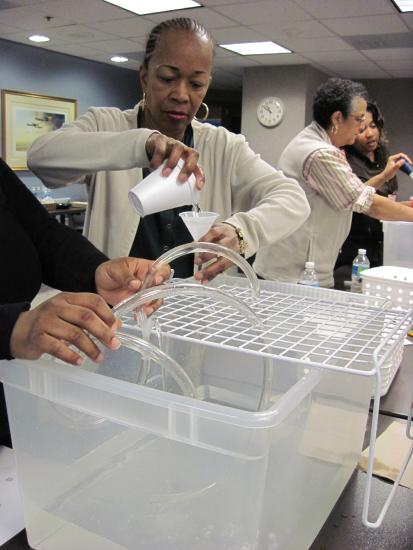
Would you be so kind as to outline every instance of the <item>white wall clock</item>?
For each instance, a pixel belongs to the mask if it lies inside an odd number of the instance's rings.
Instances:
[[[268,127],[274,127],[280,124],[283,118],[285,109],[283,103],[279,98],[275,97],[267,97],[260,101],[257,108],[257,116],[258,120],[263,126]]]

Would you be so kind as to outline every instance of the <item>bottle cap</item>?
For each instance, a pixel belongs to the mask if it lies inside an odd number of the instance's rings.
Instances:
[[[358,249],[358,254],[361,255],[366,255],[366,249]]]
[[[314,268],[314,264],[315,266],[314,262],[310,261],[307,261],[305,264],[305,268],[311,269]]]

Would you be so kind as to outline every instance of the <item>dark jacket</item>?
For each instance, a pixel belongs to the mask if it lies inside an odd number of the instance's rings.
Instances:
[[[24,311],[29,309],[31,301],[37,293],[42,283],[65,291],[95,291],[94,279],[95,269],[108,259],[79,233],[55,220],[45,209],[2,159],[0,159],[0,322],[0,359],[10,359],[10,337],[17,318]],[[5,431],[5,418],[4,399],[1,391],[0,396],[0,425],[0,430]]]

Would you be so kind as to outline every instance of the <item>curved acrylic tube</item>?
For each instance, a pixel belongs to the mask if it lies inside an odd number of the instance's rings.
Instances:
[[[197,398],[197,392],[191,380],[182,367],[173,359],[152,344],[135,336],[123,333],[118,331],[116,334],[122,345],[127,347],[144,355],[146,359],[151,359],[164,369],[173,379],[181,389],[183,395],[189,397]]]
[[[248,262],[236,252],[231,249],[215,243],[203,242],[196,242],[196,241],[178,246],[166,252],[157,259],[152,266],[143,283],[142,288],[146,288],[152,285],[153,273],[159,266],[159,264],[168,263],[184,255],[200,252],[211,253],[216,255],[225,257],[240,268],[250,282],[253,298],[258,299],[260,294],[260,286],[259,281],[254,271]]]
[[[202,295],[211,296],[211,298],[224,302],[235,309],[243,315],[254,325],[261,324],[261,321],[257,315],[249,306],[238,299],[227,294],[223,291],[217,288],[190,283],[169,283],[141,290],[134,295],[121,302],[113,308],[113,312],[119,317],[131,311],[138,309],[148,302],[176,295],[183,294],[197,296]]]
[[[143,306],[146,302],[180,294],[193,295],[209,295],[215,299],[218,299],[235,308],[249,320],[254,325],[262,325],[262,322],[253,310],[249,306],[238,299],[230,296],[220,289],[189,283],[180,282],[178,283],[168,283],[147,289],[142,290],[133,296],[123,301],[113,308],[113,311],[118,317]],[[270,359],[264,358],[264,370],[263,387],[258,406],[258,410],[264,410],[268,405],[271,394],[273,370]],[[146,323],[151,320],[146,318],[141,309],[138,316],[142,331],[150,331],[150,326]],[[141,383],[145,383],[148,373],[148,367],[144,363],[140,378]]]

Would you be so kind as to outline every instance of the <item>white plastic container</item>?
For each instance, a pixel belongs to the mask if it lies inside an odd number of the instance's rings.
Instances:
[[[386,265],[366,270],[362,272],[362,293],[369,296],[376,296],[390,300],[395,308],[404,309],[413,309],[413,269],[404,267],[390,266]]]
[[[413,222],[382,221],[384,234],[383,249],[383,264],[386,266],[398,266],[402,267],[413,268],[413,256],[412,252],[413,242]]]
[[[142,362],[140,356],[124,346],[116,352],[107,351],[102,365],[85,362],[85,368],[76,368],[51,360],[0,362],[0,375],[4,382],[28,537],[32,548],[40,550],[232,550],[305,549],[311,544],[345,486],[357,462],[362,446],[374,379],[373,351],[383,343],[382,330],[387,317],[394,326],[403,318],[399,312],[388,312],[372,304],[381,300],[325,290],[264,282],[256,310],[265,321],[265,330],[254,327],[225,304],[212,305],[206,298],[166,300],[158,314],[163,333],[164,351],[183,368],[196,386],[197,398],[182,395],[182,389],[154,365],[145,388],[135,384]],[[262,395],[265,372],[271,366],[270,397],[264,410],[256,412]],[[221,286],[248,299],[252,293],[244,280],[239,288]],[[390,349],[388,345],[377,354],[378,361]]]

